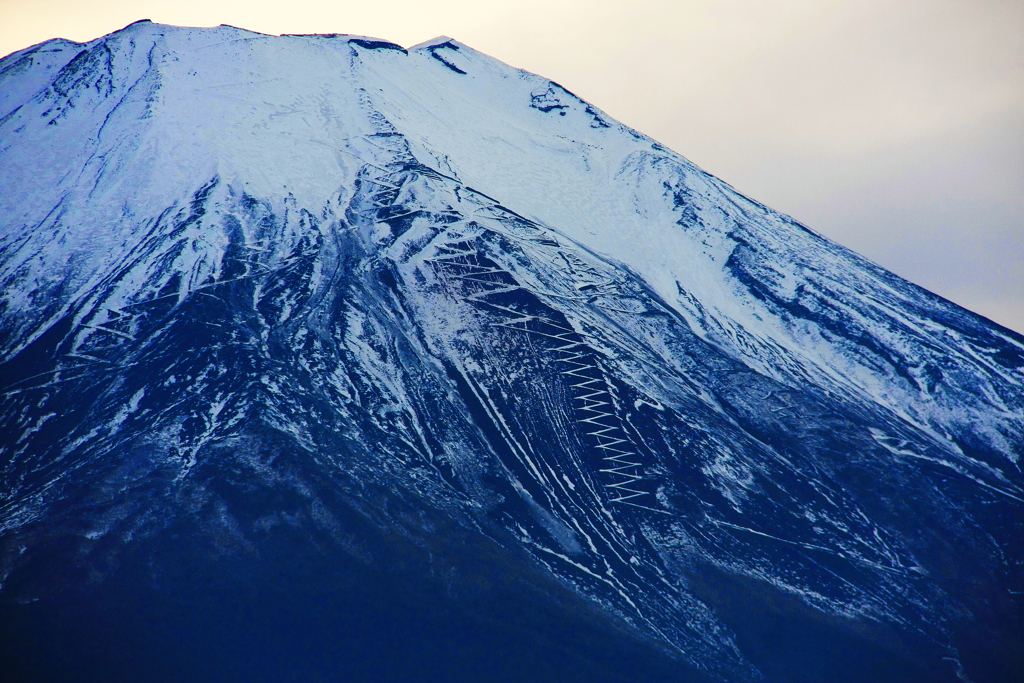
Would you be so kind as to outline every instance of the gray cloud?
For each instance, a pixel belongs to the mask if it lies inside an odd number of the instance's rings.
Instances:
[[[1024,4],[1017,2],[966,2],[959,0],[765,3],[727,0],[723,2],[639,3],[640,11],[613,22],[608,15],[593,21],[587,36],[573,37],[571,45],[535,46],[554,65],[563,51],[580,49],[583,42],[601,45],[586,52],[596,61],[566,60],[561,81],[614,116],[664,142],[749,195],[784,212],[918,284],[1019,331],[1024,331]]]

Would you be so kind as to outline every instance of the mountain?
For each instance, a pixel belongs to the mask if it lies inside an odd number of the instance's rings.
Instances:
[[[929,293],[742,194],[550,81],[508,66],[445,37],[411,48],[349,35],[266,36],[227,26],[196,30],[141,22],[87,44],[51,40],[0,60],[0,577],[0,628],[9,680],[198,681],[1011,681],[1024,672],[1024,337]]]

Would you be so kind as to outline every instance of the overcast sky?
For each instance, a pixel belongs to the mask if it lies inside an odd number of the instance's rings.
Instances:
[[[267,33],[354,33],[388,39],[407,46],[444,34],[511,64],[550,77],[619,120],[659,140],[748,195],[786,213],[908,279],[1015,330],[1024,332],[1024,0],[447,0],[172,0],[0,0],[0,55],[56,36],[87,41],[142,18],[180,25],[207,26],[225,23]]]

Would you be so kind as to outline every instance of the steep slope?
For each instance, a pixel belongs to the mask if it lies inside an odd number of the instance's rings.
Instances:
[[[623,680],[880,680],[1010,680],[1022,662],[1020,608],[1024,487],[1024,339],[894,276],[746,197],[552,83],[442,38],[411,49],[351,36],[264,36],[232,28],[186,29],[142,23],[85,45],[53,40],[0,61],[0,212],[2,491],[0,557],[8,621],[85,653],[97,646],[51,609],[104,623],[135,612],[110,605],[142,591],[159,604],[217,599],[211,583],[250,596],[216,610],[226,614],[267,590],[275,602],[262,618],[336,599],[339,614],[315,624],[345,634],[314,659],[317,675],[372,680],[502,679]],[[206,616],[166,616],[167,630],[140,631],[141,648],[177,632],[208,633]],[[210,680],[281,680],[280,673],[228,659]],[[224,650],[245,641],[292,642],[275,630],[254,633],[232,621]],[[173,656],[156,650],[134,675],[154,679]],[[535,653],[534,659],[496,660],[478,652],[501,648]],[[408,617],[417,610],[445,615],[453,634],[436,634],[436,616]]]

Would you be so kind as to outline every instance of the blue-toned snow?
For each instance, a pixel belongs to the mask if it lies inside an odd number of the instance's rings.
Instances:
[[[284,436],[320,467],[390,486],[470,528],[496,533],[557,580],[697,667],[737,681],[762,677],[715,610],[689,587],[694,567],[707,565],[780,590],[837,619],[880,623],[936,643],[957,659],[947,624],[975,607],[942,577],[934,530],[962,540],[957,563],[978,557],[979,576],[1001,562],[1019,579],[1021,566],[1005,530],[985,529],[985,505],[1003,506],[1019,519],[1024,498],[1024,339],[911,284],[739,193],[652,140],[616,122],[559,86],[442,37],[411,49],[351,36],[264,36],[229,27],[187,29],[141,23],[86,45],[54,40],[0,60],[0,360],[3,370],[0,532],[10,539],[44,521],[78,475],[130,444],[155,448],[170,488],[195,486],[206,459],[255,421]],[[87,540],[147,533],[169,509],[138,511],[115,507],[88,521]],[[245,539],[253,532],[225,506],[220,531]],[[90,404],[89,421],[61,422],[68,401]],[[325,433],[365,450],[341,453]]]

